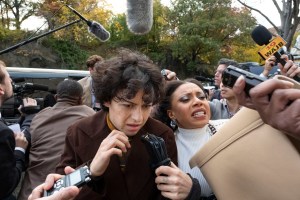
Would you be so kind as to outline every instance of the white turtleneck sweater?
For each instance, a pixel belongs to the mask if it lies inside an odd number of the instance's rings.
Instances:
[[[211,195],[212,191],[209,186],[203,175],[198,167],[191,169],[189,165],[189,161],[194,154],[210,139],[213,134],[207,124],[202,128],[192,129],[188,129],[178,128],[175,132],[175,138],[177,147],[178,155],[178,167],[185,172],[191,174],[192,177],[197,178],[200,184],[201,188],[201,196],[205,197]],[[217,131],[223,124],[229,120],[227,119],[223,119],[219,120],[213,120],[208,123],[214,126]]]

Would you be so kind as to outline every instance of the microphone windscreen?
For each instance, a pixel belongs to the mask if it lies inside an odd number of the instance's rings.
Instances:
[[[147,33],[151,30],[153,22],[153,0],[127,0],[127,9],[126,18],[128,29],[133,33],[138,35],[142,35]]]
[[[97,37],[100,41],[104,42],[108,40],[110,38],[110,34],[100,23],[96,22],[93,21],[89,27],[89,32],[90,32]]]
[[[267,28],[261,25],[258,26],[252,31],[251,36],[254,41],[259,45],[260,45],[260,46],[269,44],[270,40],[272,39],[272,35]]]

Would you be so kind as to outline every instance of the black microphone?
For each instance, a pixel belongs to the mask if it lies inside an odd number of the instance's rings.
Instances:
[[[210,82],[214,82],[214,79],[205,77],[200,75],[196,76],[194,78],[199,81],[205,81]]]
[[[30,83],[26,83],[23,85],[25,91],[26,90],[36,90],[47,91],[49,90],[48,86],[36,84]]]
[[[279,42],[279,43],[274,42],[277,38],[279,41],[283,41],[283,39],[282,38],[278,36],[274,39],[272,41],[272,35],[267,28],[261,25],[259,25],[252,31],[251,36],[254,41],[259,45],[261,46],[263,45],[267,45],[270,50],[265,54],[259,52],[259,53],[263,59],[266,59],[268,56],[273,55],[276,57],[276,61],[282,64],[283,67],[286,63],[286,61],[285,60],[281,58],[281,54],[277,51],[280,51],[281,47],[284,45],[283,42]]]
[[[146,34],[151,30],[153,22],[153,0],[127,0],[127,7],[126,20],[128,28],[131,32],[135,34],[140,35]]]
[[[70,6],[68,5],[66,5],[67,7],[84,21],[86,22],[89,27],[89,32],[96,36],[99,40],[103,42],[107,41],[110,37],[110,34],[100,23],[93,21],[92,22],[83,17],[80,13]]]
[[[25,78],[23,77],[16,77],[11,79],[14,81],[12,82],[16,83],[25,82]]]

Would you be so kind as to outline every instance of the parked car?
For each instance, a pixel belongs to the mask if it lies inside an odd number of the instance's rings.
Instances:
[[[239,63],[239,67],[245,70],[258,75],[262,73],[264,68],[262,67],[264,66],[260,66],[259,63],[255,62],[246,62],[242,63]],[[279,69],[278,66],[274,66],[270,72],[270,75],[277,74]]]
[[[84,77],[89,75],[89,71],[77,70],[50,69],[33,68],[6,67],[10,76],[14,83],[14,97],[9,99],[1,106],[0,110],[3,118],[9,123],[16,123],[20,116],[18,109],[24,97],[30,97],[36,99],[41,110],[42,109],[49,104],[48,100],[56,93],[56,87],[58,83],[66,79],[78,80]]]

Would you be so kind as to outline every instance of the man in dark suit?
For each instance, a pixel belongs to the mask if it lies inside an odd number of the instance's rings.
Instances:
[[[20,132],[14,135],[13,131],[7,126],[3,120],[0,121],[0,183],[0,199],[5,200],[12,200],[16,198],[11,194],[19,183],[22,171],[25,169],[25,150],[27,147],[28,143],[23,133]],[[2,106],[3,102],[12,96],[13,94],[12,84],[11,83],[12,81],[5,67],[6,67],[4,62],[0,61],[0,106]]]

